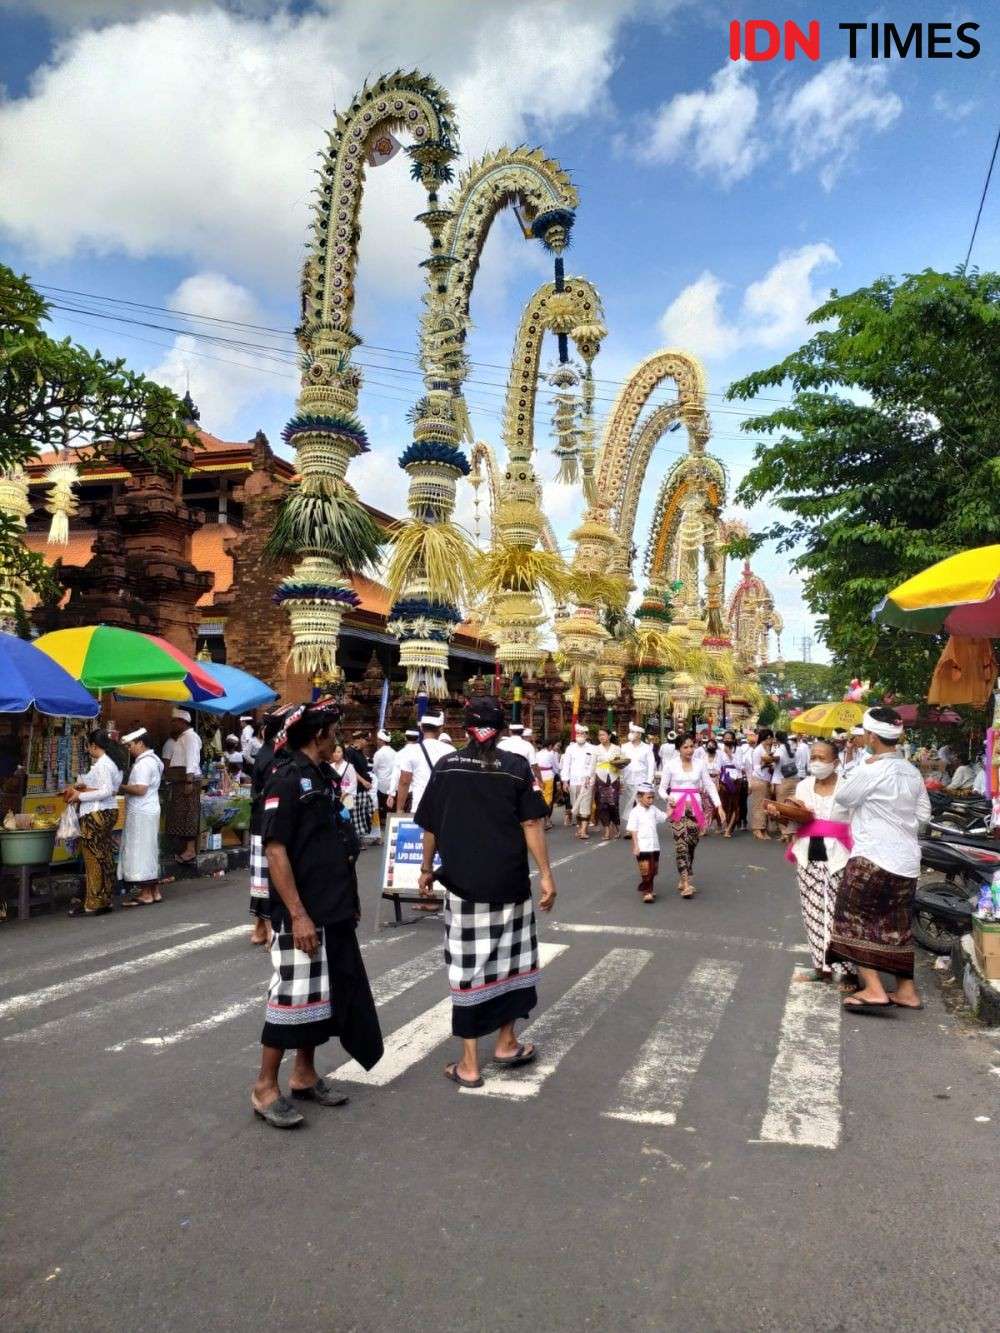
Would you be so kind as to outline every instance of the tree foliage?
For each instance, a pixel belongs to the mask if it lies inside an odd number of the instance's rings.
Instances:
[[[781,700],[786,707],[804,709],[813,705],[842,697],[843,693],[842,673],[830,664],[799,661],[789,661],[784,664],[781,674],[771,668],[762,668],[758,674],[760,686],[766,694]]]
[[[735,496],[743,505],[773,504],[782,516],[744,544],[750,550],[768,538],[793,555],[793,564],[804,576],[805,597],[837,666],[904,697],[917,698],[925,693],[942,641],[874,624],[870,612],[889,590],[922,569],[962,549],[997,542],[1000,515],[1000,274],[926,271],[896,281],[887,277],[847,295],[836,294],[809,317],[817,333],[787,359],[731,385],[728,397],[746,400],[788,383],[795,394],[791,404],[743,423],[742,430],[773,437],[755,448],[755,463]]]
[[[53,339],[43,327],[49,316],[49,305],[26,278],[0,264],[0,473],[29,464],[38,453],[56,449],[86,449],[88,456],[142,461],[168,471],[180,470],[180,445],[193,437],[183,420],[180,399],[170,390],[127,368],[123,359],[110,360],[71,341]],[[25,550],[17,524],[7,515],[0,515],[0,567],[9,586],[21,583],[39,595],[52,596],[52,577],[43,559]]]

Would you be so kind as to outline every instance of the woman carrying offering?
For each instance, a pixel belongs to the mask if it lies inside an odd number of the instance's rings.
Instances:
[[[76,785],[68,787],[63,794],[66,802],[79,804],[80,838],[86,877],[85,897],[72,899],[69,916],[106,914],[112,911],[112,899],[116,878],[114,851],[114,830],[118,815],[117,795],[124,774],[108,753],[113,744],[105,731],[95,730],[88,735],[87,749],[92,762],[91,767]]]
[[[796,866],[802,914],[814,968],[814,981],[831,981],[834,972],[826,960],[837,893],[853,843],[849,824],[832,819],[837,790],[840,782],[836,748],[831,741],[822,740],[814,743],[810,752],[809,775],[797,785],[793,800],[784,801],[781,810],[771,802],[770,814],[792,815],[793,837],[785,859]],[[854,965],[846,961],[843,965],[844,972],[853,975]]]
[[[696,893],[691,878],[695,854],[701,834],[708,825],[701,797],[707,796],[723,822],[723,814],[719,795],[704,760],[694,758],[695,743],[692,737],[686,736],[680,741],[677,753],[664,763],[659,795],[667,801],[674,839],[681,897],[690,898]]]

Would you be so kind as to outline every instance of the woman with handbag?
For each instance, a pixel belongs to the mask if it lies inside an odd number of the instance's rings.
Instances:
[[[786,732],[778,731],[776,735],[775,755],[776,761],[774,800],[783,802],[795,794],[800,779],[796,749],[790,742]],[[780,823],[780,834],[782,843],[790,845],[794,836],[794,823],[783,819]]]
[[[122,769],[111,755],[117,755],[117,748],[104,730],[94,730],[88,735],[87,750],[92,762],[90,768],[76,784],[67,788],[63,794],[67,804],[77,804],[80,816],[80,840],[85,870],[85,897],[72,899],[69,916],[108,914],[112,911],[112,898],[116,881],[116,870],[114,852],[114,831],[118,816],[117,794],[123,778]]]

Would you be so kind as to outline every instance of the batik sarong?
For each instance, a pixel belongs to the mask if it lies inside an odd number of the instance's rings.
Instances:
[[[467,901],[448,891],[445,900],[445,952],[453,1009],[453,1035],[472,1039],[495,1031],[503,1025],[528,1016],[537,1002],[536,981],[539,967],[536,928],[532,900],[514,904],[494,904]]]
[[[813,966],[817,972],[830,970],[826,960],[838,891],[843,871],[831,871],[825,861],[808,861],[805,865],[797,867],[797,878],[803,921],[808,939]],[[853,965],[845,962],[844,970],[850,973],[854,971]]]
[[[165,818],[165,831],[168,836],[185,842],[197,838],[200,827],[200,779],[189,777],[181,767],[168,768],[165,776],[168,784],[169,797]]]
[[[119,812],[115,809],[95,811],[80,816],[80,841],[85,871],[85,889],[84,908],[89,911],[110,907],[116,882],[116,867],[114,853],[114,830]]]
[[[606,828],[612,825],[616,827],[620,826],[619,802],[620,796],[620,781],[616,779],[612,781],[600,781],[595,782],[596,804],[596,818],[601,825]]]
[[[672,818],[669,822],[673,833],[676,863],[679,875],[690,874],[693,869],[696,850],[700,839],[700,827],[696,816],[689,807],[679,818]]]
[[[263,840],[259,834],[250,834],[250,913],[254,918],[270,921],[268,865]]]
[[[826,956],[828,961],[846,961],[904,978],[913,978],[914,950],[911,927],[912,906],[917,880],[888,872],[865,858],[855,857],[848,861],[838,890],[830,939]]]

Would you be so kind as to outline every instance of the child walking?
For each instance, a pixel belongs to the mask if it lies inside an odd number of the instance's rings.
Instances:
[[[640,878],[637,890],[642,894],[644,903],[655,903],[654,881],[658,870],[660,852],[659,826],[668,820],[668,815],[662,810],[654,806],[654,787],[647,783],[638,785],[636,793],[636,802],[628,816],[627,831],[631,834],[633,850],[639,868]]]

